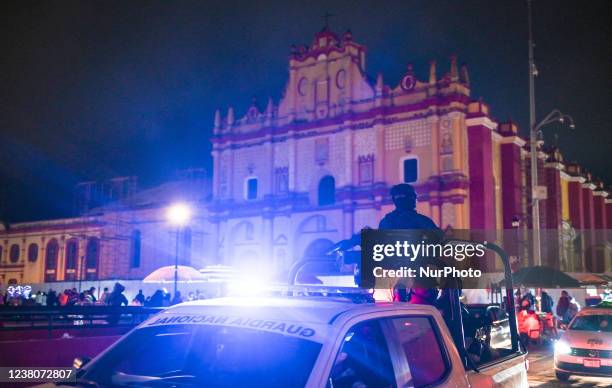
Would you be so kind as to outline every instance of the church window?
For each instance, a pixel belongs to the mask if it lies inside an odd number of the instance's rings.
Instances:
[[[308,80],[304,77],[300,79],[300,80],[298,83],[298,92],[301,96],[305,96],[307,92],[308,84]]]
[[[74,239],[72,239],[67,242],[65,250],[65,258],[66,262],[65,269],[65,280],[75,280],[76,278],[78,255],[78,242]]]
[[[85,263],[86,263],[85,268],[86,273],[84,278],[87,280],[93,280],[97,278],[97,270],[99,258],[100,244],[99,239],[94,237],[95,238],[90,238],[87,244],[86,256]]]
[[[282,194],[288,192],[288,167],[275,168],[275,190],[277,194]]]
[[[335,203],[335,179],[331,176],[327,175],[320,180],[318,188],[318,202],[319,206],[331,205]]]
[[[36,262],[38,257],[38,245],[34,243],[31,243],[28,248],[28,261],[32,262]]]
[[[9,255],[9,256],[11,263],[17,263],[19,260],[20,252],[19,245],[15,244],[11,245]]]
[[[339,89],[343,89],[345,86],[346,75],[346,71],[344,69],[340,69],[336,74],[336,87]]]
[[[359,184],[364,185],[373,183],[374,169],[374,156],[375,155],[371,154],[366,156],[360,156],[358,160],[359,162]]]
[[[315,142],[315,162],[318,164],[323,164],[327,162],[329,158],[329,140],[327,137],[322,139],[317,139]]]
[[[410,158],[403,161],[403,182],[408,183],[412,183],[418,181],[418,160],[415,158]]]
[[[256,178],[247,178],[245,188],[245,198],[248,200],[252,200],[257,199],[258,193],[258,179]]]
[[[131,241],[131,267],[136,268],[140,267],[141,257],[141,242],[142,238],[140,230],[137,229],[132,232]]]
[[[45,282],[57,281],[56,273],[57,261],[59,249],[58,243],[56,239],[52,239],[47,245],[46,249],[45,262]]]

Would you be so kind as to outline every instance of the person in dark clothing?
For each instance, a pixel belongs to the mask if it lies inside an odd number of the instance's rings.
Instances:
[[[570,300],[571,300],[567,291],[563,290],[557,304],[556,310],[557,316],[558,316],[560,320],[564,321],[567,314],[568,308],[569,310]]]
[[[541,296],[541,311],[547,313],[551,313],[554,311],[552,310],[554,303],[552,298],[546,291],[542,291]]]
[[[129,302],[123,293],[125,289],[123,285],[119,283],[115,283],[115,285],[113,291],[109,296],[108,301],[108,305],[115,306],[120,306],[125,305],[127,306]]]
[[[396,185],[391,188],[390,194],[396,209],[386,215],[380,222],[379,229],[403,229],[426,230],[439,230],[435,223],[428,217],[416,212],[417,196],[416,192],[412,185],[404,183]]]
[[[527,311],[528,310],[534,310],[535,306],[535,298],[531,292],[532,291],[527,290],[521,299],[521,306],[526,306]]]
[[[114,286],[113,290],[107,299],[107,305],[112,306],[117,306],[128,305],[128,301],[126,297],[123,293],[125,289],[123,285],[117,282]],[[120,318],[121,314],[114,313],[116,314],[111,315],[107,318],[107,322],[112,325],[117,324]]]
[[[417,195],[415,190],[411,184],[402,183],[391,187],[390,194],[396,209],[386,215],[380,222],[379,229],[404,229],[418,231],[419,233],[423,231],[435,231],[436,238],[441,239],[441,231],[430,218],[416,212]],[[397,294],[397,300],[407,300],[411,303],[416,304],[433,304],[435,301],[435,297],[429,297],[437,294],[437,288],[432,288],[428,285],[424,287],[415,283],[406,296],[404,293],[406,292],[405,288],[395,290],[394,294]],[[427,295],[427,298],[420,297]],[[440,232],[439,236],[436,235]]]
[[[47,306],[56,306],[59,304],[58,299],[58,297],[56,291],[50,289],[48,292],[47,297]]]
[[[154,293],[149,299],[149,301],[147,305],[149,307],[162,307],[163,303],[164,296],[163,291],[158,289]]]
[[[92,302],[92,303],[96,303],[97,301],[97,297],[96,299],[95,294],[96,288],[92,286],[87,292],[91,296]]]
[[[144,306],[145,304],[145,297],[142,290],[141,288],[138,293],[133,299],[139,302],[141,306]]]

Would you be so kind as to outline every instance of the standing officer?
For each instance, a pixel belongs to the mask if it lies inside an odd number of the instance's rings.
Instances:
[[[402,229],[425,230],[437,230],[439,229],[430,218],[416,212],[417,195],[412,185],[404,183],[392,187],[390,193],[396,209],[386,215],[381,221],[379,225],[379,229]]]

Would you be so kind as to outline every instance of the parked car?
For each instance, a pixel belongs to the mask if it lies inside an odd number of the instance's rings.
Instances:
[[[597,307],[591,307],[583,309],[572,319],[566,330],[555,344],[554,365],[557,378],[562,381],[567,381],[571,374],[591,376],[612,376],[612,307],[601,305]]]

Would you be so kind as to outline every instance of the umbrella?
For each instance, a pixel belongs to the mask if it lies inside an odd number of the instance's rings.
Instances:
[[[577,288],[581,285],[579,281],[561,271],[554,268],[543,266],[534,266],[522,268],[512,274],[514,286],[518,286],[523,285],[527,287],[548,288]]]
[[[577,273],[571,275],[576,278],[578,280],[584,285],[607,285],[609,282],[607,278],[606,280],[603,276],[590,273]]]
[[[164,266],[154,271],[144,278],[143,283],[173,283],[175,278],[175,266]],[[202,282],[206,280],[204,276],[199,271],[192,267],[179,265],[177,269],[177,281],[181,283],[189,283]]]

